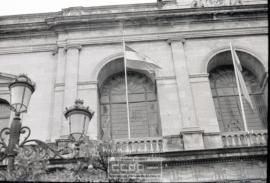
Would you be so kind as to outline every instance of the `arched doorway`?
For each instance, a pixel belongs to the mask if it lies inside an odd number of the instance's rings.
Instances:
[[[161,132],[159,114],[156,91],[155,83],[144,74],[132,71],[128,71],[128,84],[129,106],[130,120],[131,138],[150,137],[160,136]],[[103,83],[100,88],[100,135],[101,139],[105,140],[110,139],[123,139],[128,138],[128,130],[127,115],[126,106],[125,91],[124,72],[118,72],[108,77]]]
[[[221,131],[240,131],[244,130],[243,121],[241,114],[240,104],[236,82],[235,78],[234,69],[232,63],[230,51],[220,53],[211,59],[210,63],[211,65],[208,67],[211,90],[219,125]],[[262,74],[257,70],[261,68],[259,68],[258,61],[255,62],[255,58],[248,54],[243,52],[237,51],[239,57],[243,68],[242,76],[243,76],[254,107],[253,111],[250,106],[243,96],[244,108],[246,115],[248,130],[257,130],[266,129],[267,125],[267,112],[263,95],[260,84],[260,78],[262,78]],[[249,70],[249,66],[251,66],[250,62],[254,63],[253,68]]]

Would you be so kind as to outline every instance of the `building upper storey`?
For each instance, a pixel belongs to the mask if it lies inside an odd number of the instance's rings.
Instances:
[[[154,18],[168,16],[168,17],[173,14],[183,15],[198,14],[202,14],[201,8],[208,7],[207,12],[210,13],[217,13],[221,10],[225,11],[230,7],[239,7],[233,10],[242,9],[243,6],[267,4],[267,0],[157,0],[156,3],[133,4],[127,5],[116,5],[92,7],[80,7],[82,6],[66,8],[58,12],[41,13],[17,15],[0,16],[0,34],[24,30],[35,30],[50,29],[53,27],[62,23],[75,23],[77,20],[71,17],[80,17],[80,21],[86,23],[95,22],[116,20],[121,21],[145,17],[146,22],[150,22]]]

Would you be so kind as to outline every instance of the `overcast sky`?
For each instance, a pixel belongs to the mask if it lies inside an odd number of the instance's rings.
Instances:
[[[52,12],[61,11],[62,8],[64,8],[76,6],[85,6],[83,7],[98,6],[108,5],[119,4],[128,4],[141,3],[145,3],[156,2],[156,0],[0,0],[0,16],[3,15],[27,14],[33,13]]]

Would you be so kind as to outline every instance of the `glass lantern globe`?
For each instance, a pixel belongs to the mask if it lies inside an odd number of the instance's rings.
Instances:
[[[87,134],[88,126],[91,119],[94,113],[93,111],[89,110],[89,107],[87,107],[83,106],[83,100],[76,99],[75,103],[76,104],[68,108],[66,108],[66,110],[64,114],[69,123],[69,130],[70,136],[76,140],[78,140]]]
[[[11,96],[10,98],[10,102],[11,110],[15,112],[15,113],[19,113],[26,112],[28,107],[29,102],[32,95],[35,90],[35,83],[30,80],[25,74],[21,74],[17,77],[16,77],[14,81],[9,84],[9,88]]]

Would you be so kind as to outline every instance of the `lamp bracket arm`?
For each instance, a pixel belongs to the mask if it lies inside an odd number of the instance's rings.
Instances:
[[[6,149],[7,151],[7,146],[4,142],[0,142],[0,152],[1,150],[0,155],[0,162],[2,162],[7,156]]]
[[[52,148],[44,142],[40,140],[34,139],[30,139],[32,140],[27,140],[22,142],[19,146],[19,147],[23,147],[26,143],[33,142],[34,142],[38,145],[40,145],[43,149],[52,151],[54,154],[54,155],[59,157],[60,158],[65,159],[64,157],[60,155],[58,151]]]
[[[2,145],[6,148],[7,146],[6,141],[5,143],[6,138],[10,133],[10,128],[3,128],[0,132],[0,141]],[[6,136],[3,136],[4,135]]]
[[[31,129],[29,127],[25,126],[23,126],[20,130],[20,134],[25,134],[26,132],[26,135],[24,139],[21,144],[22,144],[26,141],[27,141],[31,134]]]

